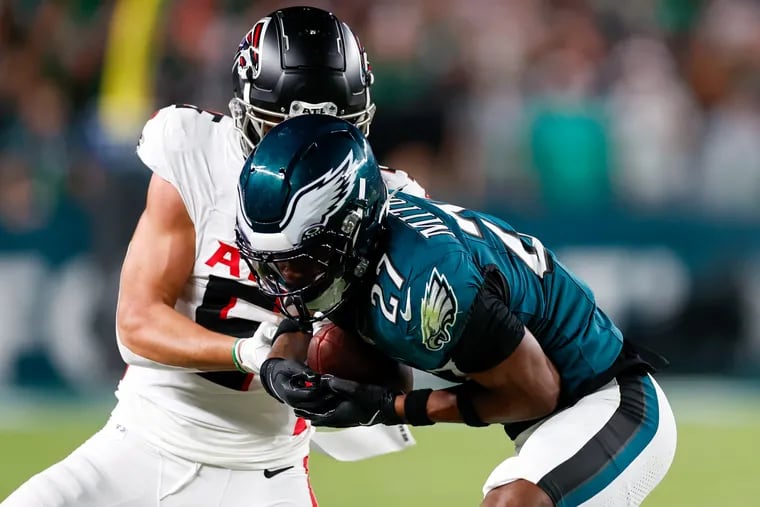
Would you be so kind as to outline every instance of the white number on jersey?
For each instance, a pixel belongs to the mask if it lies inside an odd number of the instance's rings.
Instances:
[[[542,278],[549,269],[547,255],[544,247],[538,239],[532,236],[505,230],[481,216],[480,221],[492,232],[497,236],[508,249],[516,255],[537,275]],[[460,213],[466,209],[452,204],[432,203],[455,219],[462,230],[466,233],[479,238],[483,237],[479,224],[474,219],[463,217]],[[525,241],[529,240],[529,246]]]

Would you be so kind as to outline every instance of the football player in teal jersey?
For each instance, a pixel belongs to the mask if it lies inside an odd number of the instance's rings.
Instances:
[[[260,376],[269,393],[318,425],[337,427],[405,422],[416,426],[447,422],[479,426],[502,424],[515,443],[517,454],[498,465],[483,485],[483,507],[512,506],[638,505],[666,474],[676,451],[676,426],[669,403],[653,377],[652,356],[636,349],[597,305],[591,289],[569,271],[537,238],[515,231],[508,223],[491,215],[398,192],[388,195],[369,144],[358,128],[333,117],[314,115],[290,119],[273,128],[244,166],[240,179],[237,239],[241,254],[255,271],[261,288],[281,301],[282,311],[294,318],[291,330],[279,336]],[[393,359],[457,383],[456,387],[441,390],[419,389],[404,393],[311,372],[302,362],[309,323],[326,318],[355,331]]]

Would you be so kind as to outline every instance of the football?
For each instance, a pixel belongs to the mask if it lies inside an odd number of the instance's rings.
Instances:
[[[310,368],[319,373],[331,374],[337,377],[353,380],[362,383],[381,385],[407,392],[412,388],[412,372],[410,367],[400,364],[393,359],[386,356],[356,335],[345,331],[333,323],[328,323],[319,329],[310,340],[307,355],[307,364]]]

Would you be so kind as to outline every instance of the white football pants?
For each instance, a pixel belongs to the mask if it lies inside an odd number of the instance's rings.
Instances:
[[[63,460],[31,478],[1,503],[1,507],[316,507],[317,503],[310,486],[308,474],[308,456],[303,456],[289,467],[285,466],[270,470],[232,470],[195,463],[164,452],[147,443],[123,426],[110,421],[106,426]]]
[[[602,388],[521,433],[515,440],[517,455],[504,461],[492,472],[483,489],[484,496],[493,489],[519,479],[525,479],[541,487],[551,498],[557,507],[637,507],[665,476],[674,458],[677,437],[676,425],[672,410],[662,390],[650,375],[627,377],[613,381]]]

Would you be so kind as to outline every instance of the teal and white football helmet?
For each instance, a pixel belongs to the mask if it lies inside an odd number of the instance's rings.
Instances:
[[[239,182],[239,200],[236,235],[240,252],[255,274],[261,291],[279,298],[281,310],[289,316],[308,323],[325,317],[340,306],[350,288],[366,271],[387,211],[387,191],[371,148],[362,132],[355,126],[334,116],[320,115],[304,115],[291,118],[273,127],[244,165]]]

